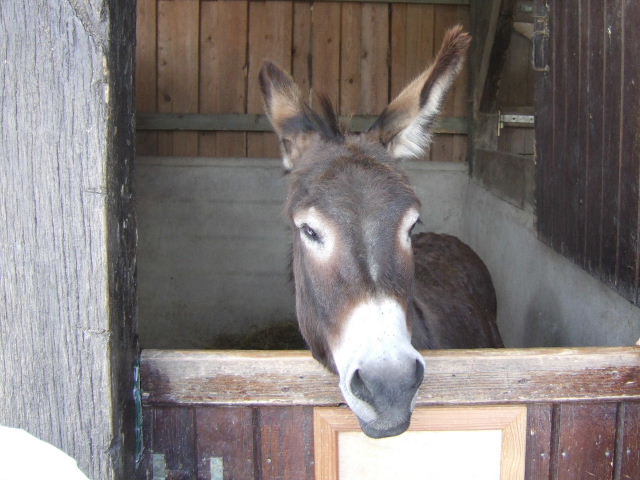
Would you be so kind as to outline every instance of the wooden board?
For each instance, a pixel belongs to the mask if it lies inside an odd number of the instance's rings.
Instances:
[[[153,455],[152,464],[155,464],[154,470],[164,470],[164,474],[170,479],[181,480],[191,479],[196,469],[195,434],[194,409],[167,407],[153,410],[153,438]]]
[[[559,410],[559,434],[555,477],[559,480],[571,480],[587,478],[596,478],[600,480],[612,479],[615,449],[616,421],[616,405],[611,403],[600,405],[596,407],[586,404],[580,404],[560,405]],[[591,440],[586,442],[582,439]]]
[[[248,8],[248,1],[225,1],[203,2],[200,10],[201,21],[200,40],[199,113],[244,113],[246,109],[246,100],[247,80],[245,72],[247,48]],[[199,136],[198,155],[203,156],[234,157],[246,157],[246,133],[212,132],[201,132]]]
[[[636,131],[635,111],[639,101],[636,87],[639,68],[633,50],[638,35],[635,27],[640,19],[640,9],[635,3],[616,0],[605,2],[569,0],[551,3],[550,26],[550,57],[549,72],[538,72],[537,98],[538,208],[538,227],[542,238],[554,248],[595,274],[629,300],[637,304],[640,257],[639,233],[640,157]]]
[[[293,7],[292,2],[279,0],[266,2],[249,2],[249,52],[247,113],[263,113],[263,105],[258,80],[258,74],[265,60],[273,61],[286,70],[291,71],[292,26],[293,16]],[[247,156],[261,158],[275,158],[281,156],[276,136],[272,133],[247,133]]]
[[[492,440],[486,438],[480,439],[472,433],[479,431],[499,431],[497,448],[485,453],[495,455],[494,461],[482,464],[488,469],[496,471],[491,477],[483,476],[477,478],[498,478],[516,480],[524,478],[527,407],[519,406],[483,406],[457,408],[419,408],[414,411],[408,432],[398,437],[378,440],[370,440],[361,433],[358,420],[350,410],[343,408],[315,408],[314,413],[316,480],[329,480],[363,478],[388,478],[391,471],[403,478],[425,478],[416,476],[418,470],[409,463],[413,460],[420,464],[424,461],[431,465],[424,467],[430,478],[442,480],[470,478],[458,475],[452,463],[453,459],[445,460],[450,476],[445,476],[436,463],[444,459],[430,458],[426,450],[419,458],[392,459],[388,457],[403,457],[413,443],[427,445],[434,441],[444,443],[454,442],[459,445],[465,441],[465,433],[470,432],[472,441]],[[465,454],[470,455],[474,448],[471,444],[469,449],[456,449],[452,452],[442,451],[438,453],[445,458],[453,452],[459,462],[465,463]],[[443,435],[454,432],[458,437],[450,440],[450,435]],[[477,465],[483,460],[479,458],[473,463]],[[419,433],[432,433],[420,437]],[[364,475],[358,478],[358,471]]]
[[[425,378],[417,400],[419,405],[442,404],[543,402],[561,402],[585,399],[615,400],[640,398],[640,347],[613,347],[573,349],[528,349],[423,351],[427,367]],[[336,377],[324,370],[307,352],[205,351],[174,351],[144,350],[142,354],[143,401],[147,404],[169,404],[308,405],[335,405],[343,402]]]
[[[139,0],[137,4],[136,27],[136,112],[157,112],[157,51],[156,47],[157,37],[157,0]],[[136,151],[138,155],[156,155],[158,138],[156,132],[139,132],[136,136]]]
[[[89,2],[52,2],[39,0],[27,2],[2,2],[0,17],[2,28],[2,91],[0,105],[0,218],[0,425],[22,429],[64,451],[74,459],[87,478],[111,480],[133,477],[135,442],[133,393],[133,374],[137,351],[135,343],[136,305],[136,227],[133,201],[134,115],[135,2],[96,0]],[[46,463],[41,457],[30,451],[30,462]]]
[[[197,480],[222,480],[223,476],[216,477],[216,473],[224,472],[224,478],[243,479],[255,478],[256,469],[254,443],[254,412],[251,408],[243,407],[200,407],[195,409],[196,437]]]
[[[640,478],[640,403],[636,402],[626,402],[621,404],[618,413],[618,423],[616,447],[615,479],[626,480],[630,480]]]
[[[260,459],[258,478],[265,480],[274,480],[294,478],[301,480],[313,480],[313,465],[314,461],[313,452],[313,412],[311,407],[296,406],[287,408],[279,407],[263,407],[259,409],[257,418],[258,444]]]
[[[199,0],[158,0],[158,85],[157,89],[158,99],[158,110],[162,112],[185,113],[198,111],[198,82],[199,8]],[[158,154],[163,155],[177,155],[196,156],[198,152],[198,142],[197,133],[178,132],[174,133],[163,132],[158,134]]]
[[[311,88],[314,95],[322,94],[327,95],[333,105],[338,105],[339,95],[340,69],[340,44],[341,10],[339,4],[331,2],[322,2],[313,5],[312,14],[312,28],[311,49],[312,61]],[[310,105],[314,106],[316,99],[312,96]]]
[[[550,472],[552,429],[552,419],[553,405],[543,403],[541,404],[529,405],[527,411],[526,463],[525,478],[528,480],[548,480],[550,477]]]
[[[463,24],[468,28],[468,10],[462,7],[446,5],[434,6],[434,55],[440,47],[444,35],[448,29],[457,24]],[[430,161],[466,161],[467,145],[466,138],[452,135],[435,135],[431,147]],[[467,112],[467,90],[469,70],[464,67],[458,78],[451,89],[443,105],[441,115],[446,116],[465,116]]]

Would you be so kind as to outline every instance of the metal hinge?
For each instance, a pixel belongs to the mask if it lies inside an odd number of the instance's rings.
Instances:
[[[549,8],[546,0],[537,0],[535,7],[535,14],[533,15],[534,25],[532,44],[532,70],[540,72],[550,72],[549,59],[549,42],[550,38],[549,17]]]
[[[532,128],[535,124],[535,115],[531,115],[514,113],[510,113],[504,114],[499,111],[498,120],[498,136],[500,136],[501,129],[507,125],[511,127]]]

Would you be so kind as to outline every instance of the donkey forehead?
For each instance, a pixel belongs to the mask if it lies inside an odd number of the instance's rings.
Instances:
[[[328,148],[323,152],[324,158],[317,159],[308,167],[292,174],[296,179],[292,182],[290,194],[290,210],[292,214],[297,211],[314,207],[339,223],[352,223],[355,217],[362,219],[373,219],[391,215],[391,217],[400,215],[411,207],[419,208],[420,202],[406,176],[390,162],[381,161],[376,158],[377,150],[372,150],[357,148],[344,148],[336,149]]]

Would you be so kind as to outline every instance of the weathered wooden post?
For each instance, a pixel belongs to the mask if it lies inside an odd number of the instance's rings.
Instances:
[[[135,256],[136,238],[131,186],[133,154],[133,66],[135,39],[135,3],[112,0],[3,0],[0,4],[0,244],[0,424],[22,428],[68,452],[91,479],[132,478],[134,449],[133,368],[135,360]]]

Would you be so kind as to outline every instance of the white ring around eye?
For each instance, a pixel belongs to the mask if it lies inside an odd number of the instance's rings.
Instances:
[[[317,211],[314,207],[298,212],[296,212],[293,217],[294,224],[297,229],[303,244],[316,260],[323,262],[327,261],[333,253],[335,244],[335,232],[325,217]],[[305,224],[310,228],[315,231],[322,240],[321,242],[315,241],[307,237],[301,229]]]
[[[412,207],[405,213],[401,220],[399,224],[398,233],[398,241],[400,245],[407,249],[411,250],[411,244],[410,231],[413,226],[419,218],[419,213],[416,208]]]

